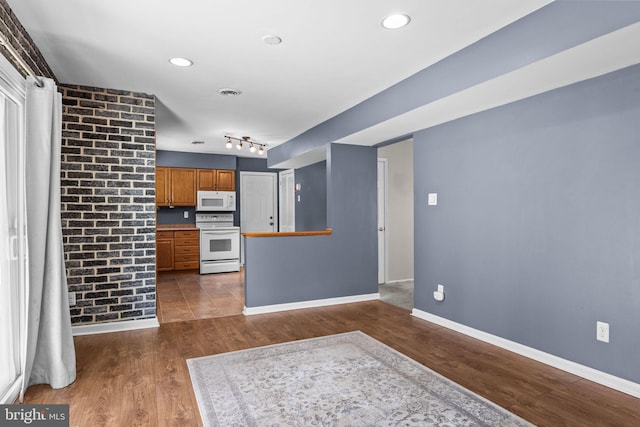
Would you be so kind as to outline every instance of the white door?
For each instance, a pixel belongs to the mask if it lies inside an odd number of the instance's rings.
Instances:
[[[24,306],[26,287],[26,249],[24,199],[24,99],[24,80],[2,56],[0,63],[0,404],[12,403],[18,394],[22,377],[21,340],[24,340]]]
[[[240,217],[240,223],[241,233],[250,232],[273,232],[277,231],[277,173],[261,172],[240,172],[240,204],[241,208]],[[244,238],[241,245],[241,261],[244,265]]]
[[[379,158],[377,164],[377,170],[378,216],[378,284],[386,283],[387,259],[386,226],[386,222],[387,170],[387,159]]]
[[[279,173],[279,231],[286,232],[291,232],[295,231],[295,207],[294,170],[290,169]]]

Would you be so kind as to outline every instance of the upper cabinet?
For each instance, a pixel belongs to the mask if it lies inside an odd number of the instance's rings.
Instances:
[[[196,169],[156,167],[156,206],[196,206],[196,193],[197,173]]]
[[[216,170],[216,174],[217,188],[218,191],[235,191],[235,170]]]
[[[170,172],[169,168],[161,167],[156,167],[155,181],[156,191],[156,206],[170,206]]]
[[[198,187],[197,187],[199,191],[214,191],[216,188],[216,170],[210,170],[200,169],[197,171],[198,179]]]
[[[235,170],[221,170],[197,169],[198,177],[198,190],[213,191],[235,191]]]
[[[156,206],[196,206],[197,202],[197,190],[222,191],[235,191],[235,170],[227,170],[197,169],[188,168],[156,167]]]

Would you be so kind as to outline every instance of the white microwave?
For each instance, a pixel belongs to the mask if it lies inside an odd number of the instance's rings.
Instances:
[[[235,211],[236,207],[235,192],[229,191],[197,191],[197,204],[196,211]]]

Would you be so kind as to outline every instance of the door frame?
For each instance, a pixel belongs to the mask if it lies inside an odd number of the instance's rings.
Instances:
[[[25,380],[23,373],[26,366],[26,315],[28,308],[27,303],[29,296],[28,284],[26,222],[24,175],[26,132],[25,112],[26,96],[26,80],[4,56],[0,55],[0,83],[3,95],[17,106],[16,121],[12,123],[17,139],[16,153],[18,166],[16,170],[18,177],[7,177],[8,181],[12,178],[16,179],[17,213],[17,224],[15,224],[15,236],[7,230],[9,245],[10,258],[14,258],[16,271],[14,273],[15,281],[11,281],[11,270],[9,283],[10,291],[10,299],[3,302],[13,305],[11,314],[13,338],[11,353],[13,353],[16,366],[15,376],[6,389],[0,390],[0,404],[9,404],[14,402],[18,397],[22,386]],[[5,151],[10,144],[0,148]]]
[[[289,170],[282,171],[278,173],[279,190],[278,199],[278,205],[279,223],[278,231],[295,231],[295,194],[293,194],[295,186],[295,169],[287,169]],[[286,216],[282,214],[285,210],[289,211],[290,215],[293,220],[292,229],[290,230],[283,230],[283,225],[281,221]],[[290,189],[285,187],[284,183],[284,179],[290,175],[293,179],[293,185]],[[291,203],[285,206],[286,200],[283,196],[287,191],[291,191]]]
[[[388,245],[387,224],[387,201],[388,187],[387,183],[388,165],[388,159],[384,158],[377,158],[377,209],[378,227],[377,231],[378,245],[378,283],[383,284],[387,282],[388,276]],[[381,212],[383,218],[381,224],[380,219]],[[380,238],[381,232],[383,237],[382,242]]]

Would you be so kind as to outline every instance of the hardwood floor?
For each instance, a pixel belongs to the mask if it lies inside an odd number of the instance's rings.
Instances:
[[[78,373],[76,382],[65,389],[55,390],[43,385],[30,387],[26,395],[26,403],[70,403],[71,426],[195,426],[201,423],[185,360],[189,358],[356,330],[360,330],[392,347],[443,375],[537,425],[546,426],[640,426],[640,400],[411,316],[408,311],[381,301],[365,302],[252,316],[235,315],[177,322],[178,314],[168,316],[159,328],[134,331],[75,337]],[[195,279],[174,275],[162,276],[162,287],[175,280],[187,305],[196,293],[211,299],[213,292],[223,291],[221,282],[230,278],[203,276],[199,289],[189,289]],[[178,293],[163,292],[159,289],[161,305],[169,303]],[[190,307],[191,314],[195,316],[199,311]]]

